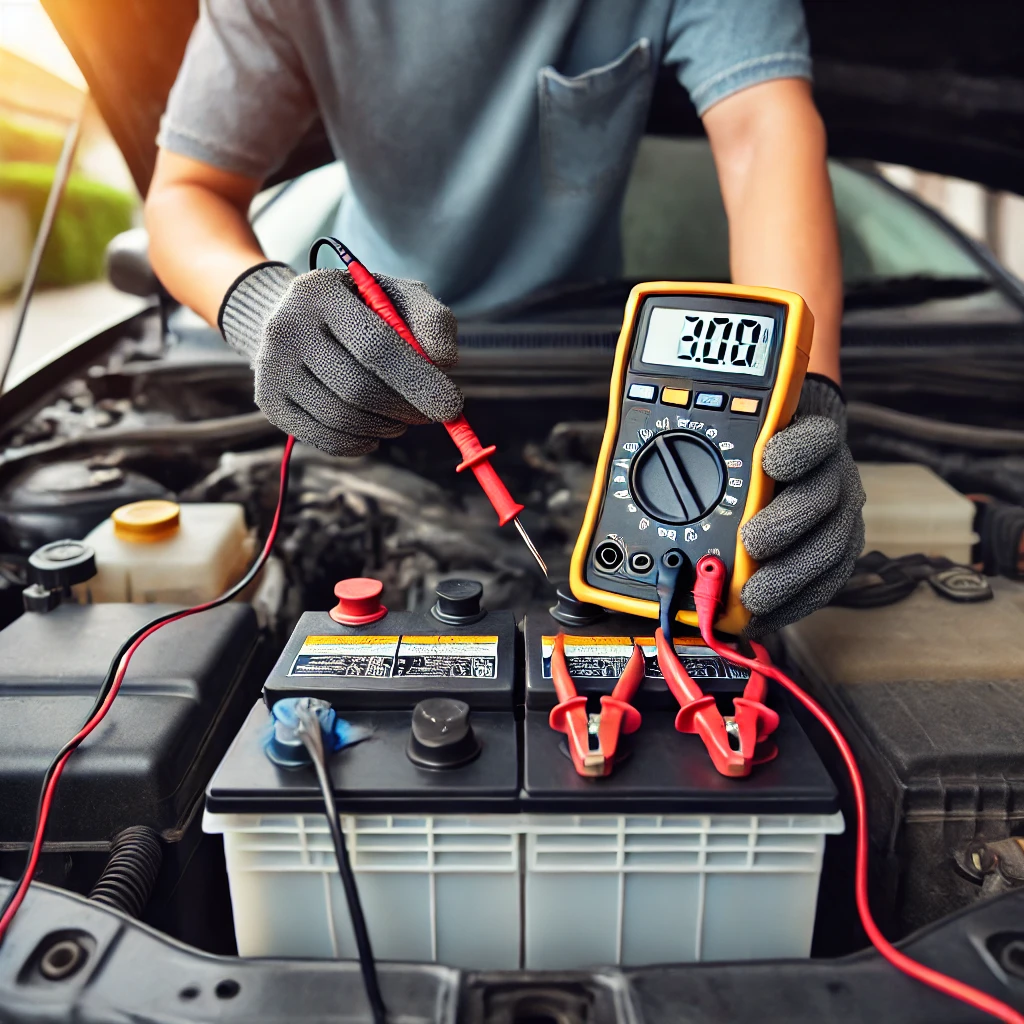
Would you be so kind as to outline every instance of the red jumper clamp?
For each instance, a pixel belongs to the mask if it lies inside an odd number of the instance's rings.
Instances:
[[[641,726],[641,715],[630,703],[645,676],[645,662],[641,649],[636,646],[611,694],[600,697],[601,713],[592,715],[587,714],[587,697],[578,695],[567,666],[564,650],[564,634],[560,633],[555,637],[551,658],[552,679],[560,703],[550,712],[549,723],[552,729],[566,734],[570,754],[577,773],[586,777],[600,777],[609,775],[613,767],[620,733],[633,733]]]
[[[734,714],[724,717],[718,709],[714,696],[705,694],[688,673],[676,653],[674,647],[659,628],[655,633],[659,665],[670,690],[680,705],[675,724],[677,731],[699,735],[708,751],[715,767],[721,774],[732,777],[748,776],[754,765],[773,760],[778,748],[767,740],[779,725],[779,715],[763,703],[768,690],[763,674],[752,670],[742,696],[734,699]],[[766,650],[755,643],[754,648],[758,657],[770,664]]]

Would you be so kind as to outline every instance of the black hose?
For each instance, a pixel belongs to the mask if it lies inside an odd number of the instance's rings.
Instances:
[[[160,837],[153,829],[146,826],[134,826],[123,831],[114,839],[110,857],[100,877],[89,894],[90,899],[121,911],[129,916],[138,918],[146,907],[162,863],[163,853]]]
[[[942,421],[903,412],[864,402],[850,401],[847,407],[848,423],[889,431],[901,435],[939,444],[951,445],[963,448],[1005,451],[1024,451],[1024,431],[1008,429],[982,427]]]
[[[351,919],[364,986],[375,1024],[387,1024],[386,1010],[380,990],[372,948],[334,797],[333,788],[326,766],[326,758],[319,720],[309,709],[297,708],[297,733],[310,756],[321,791],[336,857],[337,864]]]

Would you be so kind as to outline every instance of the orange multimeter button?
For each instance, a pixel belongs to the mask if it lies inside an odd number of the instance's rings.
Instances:
[[[750,414],[756,414],[759,410],[761,400],[757,398],[735,397],[731,400],[730,411],[735,413]]]
[[[668,387],[662,388],[661,401],[665,404],[684,407],[689,407],[692,392],[688,389],[684,389]]]

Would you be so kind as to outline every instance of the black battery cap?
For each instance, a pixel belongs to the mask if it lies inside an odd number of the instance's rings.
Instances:
[[[434,769],[449,769],[458,767],[472,761],[480,752],[480,745],[469,721],[470,708],[466,702],[449,698],[430,698],[420,702],[413,708],[411,734],[407,751],[410,760],[419,767]]]
[[[483,618],[486,613],[481,604],[483,588],[480,582],[467,579],[448,579],[438,583],[435,591],[437,599],[431,610],[434,617],[444,623],[452,625],[466,625],[474,623]]]
[[[564,625],[576,627],[590,625],[600,620],[605,614],[604,610],[598,606],[580,601],[574,596],[567,585],[561,585],[556,589],[557,603],[548,610],[552,618]]]

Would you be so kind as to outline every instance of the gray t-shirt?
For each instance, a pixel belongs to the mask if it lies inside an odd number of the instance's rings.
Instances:
[[[438,296],[464,314],[491,309],[555,282],[618,276],[620,258],[618,218],[626,181],[646,119],[657,67],[672,64],[700,113],[743,87],[782,77],[810,77],[808,43],[800,0],[204,0],[157,139],[163,148],[260,180],[281,163],[320,113],[336,155],[346,163],[350,185],[339,211],[335,232],[371,270],[425,281]]]

